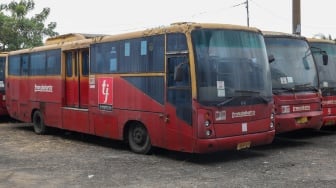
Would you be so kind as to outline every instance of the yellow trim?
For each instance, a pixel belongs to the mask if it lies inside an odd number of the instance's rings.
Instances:
[[[318,43],[325,43],[332,44],[336,44],[336,41],[324,39],[309,38],[307,38],[308,42],[313,43],[311,42]]]

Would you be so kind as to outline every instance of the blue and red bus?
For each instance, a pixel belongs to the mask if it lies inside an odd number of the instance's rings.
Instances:
[[[35,133],[44,134],[51,127],[80,132],[128,142],[131,150],[137,153],[148,153],[154,147],[193,153],[205,153],[224,150],[241,149],[272,143],[275,133],[273,119],[273,103],[270,70],[263,35],[258,29],[239,26],[220,24],[177,23],[169,26],[156,28],[130,33],[52,44],[45,46],[10,52],[7,81],[7,105],[10,116],[25,122],[33,122]]]
[[[305,128],[316,129],[320,129],[322,125],[322,112],[321,103],[322,97],[319,88],[318,76],[315,62],[306,38],[296,35],[277,32],[270,32],[267,31],[263,32],[268,54],[272,60],[270,64],[272,81],[272,86],[275,108],[275,125],[276,133],[286,132]]]
[[[320,39],[314,39],[310,38],[308,40],[310,44],[313,54],[316,60],[319,75],[320,87],[322,94],[323,122],[323,126],[336,125],[336,73],[335,75],[336,69],[336,45],[335,41]],[[328,56],[328,65],[323,60],[323,55],[326,53]]]
[[[8,115],[7,108],[6,109],[6,104],[5,99],[6,101],[5,90],[5,83],[6,69],[6,65],[8,54],[5,52],[1,52],[0,55],[0,116],[4,116]]]

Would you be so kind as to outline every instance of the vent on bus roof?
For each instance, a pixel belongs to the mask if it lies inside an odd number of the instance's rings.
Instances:
[[[195,24],[195,22],[174,22],[176,23],[171,23],[171,26],[178,25],[188,25]]]
[[[58,43],[74,41],[79,40],[92,38],[101,36],[105,36],[106,35],[98,34],[92,34],[74,33],[70,33],[68,34],[60,35],[46,39],[45,44],[46,45],[56,44]]]

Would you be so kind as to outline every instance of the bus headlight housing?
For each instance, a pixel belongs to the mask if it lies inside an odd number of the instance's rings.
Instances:
[[[197,123],[198,129],[198,137],[202,139],[207,139],[214,138],[215,136],[215,132],[214,121],[212,111],[204,109],[199,109],[198,112],[198,125]]]
[[[208,120],[207,119],[204,123],[205,126],[208,127],[210,126],[211,122]]]

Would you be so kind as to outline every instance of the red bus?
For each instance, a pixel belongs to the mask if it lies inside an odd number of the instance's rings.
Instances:
[[[5,74],[7,58],[8,54],[4,52],[0,52],[0,116],[3,116],[8,115],[8,114],[6,106],[6,101],[5,103],[6,98],[5,93]]]
[[[263,37],[261,32],[255,28],[218,24],[178,23],[167,26],[130,33],[64,43],[11,52],[9,54],[7,100],[9,115],[24,122],[32,122],[36,134],[44,134],[49,126],[126,141],[135,153],[147,153],[154,147],[193,153],[205,153],[223,150],[240,149],[271,143],[275,134],[272,111],[273,105],[269,66]]]
[[[308,39],[314,56],[316,61],[319,75],[320,88],[322,92],[322,97],[323,97],[322,101],[323,115],[323,126],[336,125],[336,73],[335,75],[336,69],[336,45],[335,41],[318,39]],[[328,54],[328,64],[326,65],[321,59],[323,59],[323,52]],[[322,54],[322,58],[321,57]]]
[[[275,106],[275,125],[276,133],[286,132],[304,128],[320,129],[322,124],[321,94],[318,88],[319,86],[316,66],[307,41],[304,37],[290,34],[274,32],[264,32],[263,31],[268,54],[274,61],[270,63],[272,82],[272,87]]]

